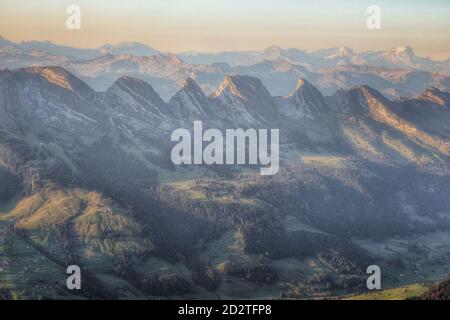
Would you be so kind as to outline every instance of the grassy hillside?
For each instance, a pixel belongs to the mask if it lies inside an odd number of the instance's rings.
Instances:
[[[418,299],[426,292],[427,288],[424,284],[420,284],[416,283],[411,285],[402,287],[383,290],[371,293],[363,294],[344,298],[344,300],[397,300]]]

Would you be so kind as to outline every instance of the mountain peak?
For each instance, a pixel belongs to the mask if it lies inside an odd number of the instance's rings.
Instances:
[[[431,87],[431,88],[426,89],[423,93],[419,95],[418,99],[421,100],[425,101],[429,101],[441,107],[446,107],[446,108],[450,107],[450,93],[442,91],[439,89],[435,87]]]
[[[225,78],[217,90],[213,95],[213,97],[228,96],[230,95],[245,100],[250,100],[257,97],[263,100],[271,100],[272,98],[269,92],[260,80],[257,78],[249,76],[235,75],[231,76],[226,76]]]
[[[201,92],[201,89],[194,79],[193,79],[190,77],[189,77],[185,79],[182,86],[182,89],[184,89],[196,91],[200,90]]]
[[[415,56],[415,54],[413,50],[410,46],[399,46],[392,49],[390,50],[396,55],[400,55]]]
[[[153,56],[158,54],[159,52],[152,48],[144,44],[137,42],[122,42],[116,45],[108,44],[104,45],[97,49],[101,52],[116,55],[130,54],[136,56]]]
[[[259,79],[251,76],[234,75],[232,76],[226,76],[216,92],[213,96],[219,96],[226,92],[227,92],[235,96],[246,100],[248,95],[261,95],[264,97],[271,96],[267,90]]]
[[[358,94],[363,97],[364,97],[365,100],[374,99],[380,102],[386,103],[388,100],[382,93],[375,89],[367,85],[360,85],[354,87],[349,90],[353,92],[354,93]]]
[[[327,58],[339,58],[352,57],[354,53],[354,52],[351,48],[347,47],[338,47],[336,48],[332,48],[328,50],[329,52],[329,56],[328,54]],[[326,49],[325,52],[327,51]]]
[[[280,46],[274,45],[271,46],[266,48],[265,51],[270,52],[281,52],[283,50]]]
[[[130,84],[146,86],[152,87],[148,83],[140,79],[133,77],[124,75],[124,76],[119,77],[114,83],[113,85],[122,83],[125,84]]]
[[[383,96],[380,92],[366,85],[358,85],[360,86],[355,86],[349,89],[339,89],[331,98],[332,104],[334,109],[342,111],[346,113],[363,114],[368,113],[371,106],[378,105],[378,104],[389,105],[389,100]]]
[[[264,52],[266,56],[267,59],[275,59],[279,58],[283,56],[283,49],[280,47],[275,45],[265,49]]]
[[[363,85],[357,85],[352,87],[347,91],[354,92],[358,92],[364,94],[368,94],[375,95],[379,94],[381,95],[378,91],[367,85]]]
[[[65,69],[61,67],[51,66],[38,66],[34,67],[30,67],[19,69],[13,71],[18,74],[23,74],[36,75],[43,78],[48,82],[56,86],[72,92],[80,92],[91,93],[94,91],[82,81],[69,72]]]
[[[107,94],[116,96],[121,97],[126,101],[128,96],[132,96],[141,101],[143,99],[152,105],[162,106],[166,104],[164,102],[161,98],[158,93],[154,90],[152,86],[143,80],[136,78],[128,76],[122,76],[114,82],[114,84],[107,90]]]
[[[340,48],[339,49],[339,55],[342,56],[351,56],[353,54],[353,50],[351,48],[347,47],[342,47]]]
[[[177,94],[181,92],[187,93],[187,94],[195,96],[197,100],[207,100],[206,96],[201,88],[197,83],[197,82],[190,77],[189,77],[185,79],[183,84],[180,90]]]
[[[164,59],[168,62],[174,64],[182,64],[183,62],[177,55],[172,53],[167,53],[169,54],[164,55]]]
[[[228,91],[232,93],[233,95],[238,96],[241,94],[238,91],[234,82],[234,77],[232,76],[226,76],[214,94],[215,97],[217,97],[221,95],[226,91]]]
[[[302,78],[297,81],[297,82],[295,90],[296,91],[304,89],[313,88],[315,89],[315,87],[304,78]]]
[[[305,117],[311,117],[317,114],[327,112],[328,108],[324,97],[321,92],[305,79],[301,77],[298,81],[295,89],[293,93],[284,98],[286,104],[292,108],[295,112],[290,111],[290,113],[298,118]]]
[[[146,92],[152,93],[153,94],[157,94],[154,90],[152,86],[143,80],[133,77],[124,75],[117,79],[107,91],[111,92],[116,91],[114,92],[121,91]]]
[[[261,81],[257,78],[249,76],[233,75],[235,76],[227,76],[213,96],[213,100],[217,107],[217,112],[227,118],[240,125],[258,125],[270,123],[278,118],[278,113],[274,104],[272,97]]]
[[[122,91],[132,91],[138,93],[144,93],[148,94],[149,93],[153,95],[158,95],[150,84],[145,81],[138,78],[133,77],[124,75],[117,79],[113,84],[107,91],[111,91],[110,92],[119,90]]]
[[[178,117],[185,120],[189,120],[191,119],[195,120],[202,119],[212,114],[212,111],[209,107],[209,103],[207,98],[200,87],[193,79],[189,77],[185,80],[183,85],[181,89],[171,98],[170,103],[175,109],[175,112]]]

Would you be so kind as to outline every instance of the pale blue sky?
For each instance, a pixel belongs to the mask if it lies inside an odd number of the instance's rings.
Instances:
[[[418,53],[439,58],[450,58],[450,0],[430,0],[426,1],[412,0],[315,0],[311,1],[289,0],[84,0],[0,0],[0,35],[13,40],[48,40],[69,45],[84,47],[124,41],[140,41],[161,50],[177,52],[187,50],[211,51],[241,49],[257,49],[276,44],[281,46],[308,49],[337,46],[350,46],[357,50],[384,49],[398,45],[411,45]],[[82,11],[82,29],[77,31],[70,31],[65,28],[66,8],[69,4],[78,4]],[[367,7],[373,4],[379,5],[382,10],[382,30],[370,31],[366,29]]]

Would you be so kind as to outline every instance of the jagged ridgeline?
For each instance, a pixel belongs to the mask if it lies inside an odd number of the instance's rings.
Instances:
[[[356,85],[368,85],[391,98],[417,96],[427,88],[435,86],[445,91],[450,91],[450,80],[449,75],[450,61],[434,61],[429,58],[418,56],[409,46],[400,46],[387,50],[372,50],[364,52],[358,52],[348,48],[328,48],[311,51],[301,50],[294,48],[285,49],[275,46],[261,50],[220,52],[216,53],[189,52],[176,55],[169,53],[162,53],[142,43],[122,43],[115,45],[105,45],[99,48],[83,49],[63,46],[44,41],[27,41],[16,43],[0,37],[0,55],[1,67],[12,69],[29,66],[62,66],[98,91],[105,91],[123,74],[148,81],[165,100],[169,100],[179,89],[187,77],[193,77],[207,95],[214,93],[226,75],[237,74],[258,77],[273,96],[282,96],[289,95],[299,78],[306,78],[324,94],[330,95],[340,88],[348,89]]]
[[[0,71],[0,288],[0,293],[6,297],[31,298],[74,297],[99,298],[154,297],[256,298],[269,297],[309,297],[318,291],[339,294],[360,290],[364,284],[365,268],[375,261],[387,270],[386,282],[412,281],[416,274],[405,267],[410,261],[441,259],[435,265],[438,270],[448,265],[450,256],[442,244],[428,247],[426,241],[416,244],[415,238],[449,231],[450,93],[431,87],[415,98],[391,100],[369,86],[358,86],[326,96],[305,79],[300,79],[290,94],[273,98],[259,78],[241,75],[227,75],[211,95],[206,95],[196,82],[188,76],[172,98],[164,100],[146,81],[128,76],[119,77],[106,91],[95,91],[83,81],[61,67],[29,67]],[[194,120],[201,120],[206,128],[280,128],[280,172],[272,177],[261,177],[254,168],[230,166],[174,166],[170,159],[170,133],[177,128],[191,128]],[[67,291],[65,269],[68,264],[78,264],[87,278],[80,293]]]

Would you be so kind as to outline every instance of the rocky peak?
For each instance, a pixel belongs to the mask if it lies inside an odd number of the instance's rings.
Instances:
[[[423,93],[419,95],[418,99],[424,101],[432,102],[434,104],[441,107],[448,108],[450,107],[450,94],[439,89],[435,87],[431,87],[433,88],[426,89]]]
[[[151,85],[144,81],[140,79],[132,77],[127,76],[123,76],[114,82],[114,84],[107,90],[107,94],[112,95],[118,96],[122,98],[126,101],[131,97],[138,101],[149,103],[152,105],[163,106],[165,103]]]
[[[191,78],[187,78],[184,83],[181,89],[172,97],[170,101],[170,105],[174,107],[177,117],[184,119],[202,119],[208,116],[212,116],[212,111],[209,106],[209,102],[202,90],[196,82]]]
[[[216,105],[220,106],[218,111],[228,118],[232,117],[236,118],[236,122],[244,122],[247,124],[252,124],[257,125],[270,123],[277,119],[279,115],[273,101],[272,97],[259,79],[253,77],[236,75],[237,76],[227,76],[213,95],[212,98]]]

